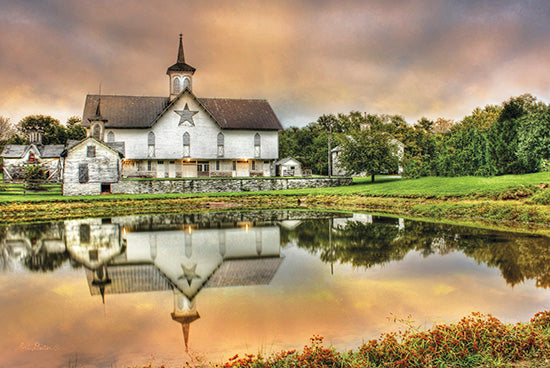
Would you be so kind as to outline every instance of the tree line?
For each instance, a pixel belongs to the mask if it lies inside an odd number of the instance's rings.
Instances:
[[[434,120],[423,118],[409,125],[401,115],[364,114],[354,110],[348,114],[324,115],[302,128],[292,127],[280,133],[280,157],[292,156],[302,161],[303,165],[318,174],[328,174],[328,126],[332,126],[332,147],[340,146],[339,164],[352,174],[364,173],[373,174],[396,171],[399,164],[403,166],[405,177],[435,176],[464,176],[468,175],[485,176],[527,173],[550,170],[550,106],[538,100],[529,93],[511,98],[501,104],[475,108],[471,114],[456,122],[441,118]],[[397,156],[398,141],[405,147],[402,157]]]

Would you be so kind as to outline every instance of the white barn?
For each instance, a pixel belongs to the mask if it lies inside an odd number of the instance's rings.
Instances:
[[[122,177],[241,177],[274,175],[274,163],[278,158],[278,132],[283,129],[267,100],[252,99],[199,98],[192,92],[194,68],[185,62],[181,34],[177,62],[168,68],[167,73],[170,83],[169,97],[118,96],[114,95],[87,95],[85,104],[82,125],[88,129],[88,134],[100,141],[116,144],[123,147],[125,158],[122,164]]]

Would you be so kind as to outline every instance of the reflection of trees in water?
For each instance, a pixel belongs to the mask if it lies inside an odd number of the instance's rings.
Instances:
[[[288,231],[284,238],[296,242],[298,246],[318,255],[325,262],[334,262],[347,263],[357,266],[370,267],[401,260],[411,251],[417,251],[425,257],[434,254],[444,254],[454,251],[459,251],[481,263],[491,267],[497,267],[508,284],[515,285],[529,279],[535,279],[537,287],[550,288],[550,239],[546,237],[493,231],[484,229],[410,221],[405,221],[405,228],[399,228],[397,219],[373,217],[373,224],[349,220],[346,224],[332,227],[332,246],[329,242],[329,220],[306,221],[293,231]]]
[[[64,262],[69,259],[69,253],[66,251],[62,252],[58,252],[52,253],[43,248],[41,248],[39,252],[35,254],[28,254],[24,259],[24,266],[31,271],[45,272],[49,271],[53,271],[58,268],[61,267]]]

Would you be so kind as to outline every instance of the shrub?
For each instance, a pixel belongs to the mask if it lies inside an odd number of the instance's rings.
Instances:
[[[387,333],[360,346],[358,350],[340,354],[333,348],[323,347],[322,337],[314,336],[310,345],[305,346],[302,352],[284,351],[265,358],[260,356],[248,355],[240,360],[237,354],[222,366],[226,368],[257,367],[293,367],[297,368],[336,367],[470,367],[503,365],[523,361],[538,361],[550,358],[550,311],[538,312],[529,323],[512,325],[503,323],[493,316],[475,313],[465,317],[455,324],[442,324],[425,331],[419,331],[411,326],[402,331]]]
[[[41,165],[28,165],[25,170],[24,176],[24,180],[26,184],[26,188],[29,190],[40,190],[42,184],[47,178],[47,173]]]

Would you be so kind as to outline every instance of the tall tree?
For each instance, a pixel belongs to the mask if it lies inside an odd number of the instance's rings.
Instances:
[[[2,116],[0,116],[0,141],[5,141],[9,139],[14,133],[15,135],[15,129],[9,118]]]
[[[65,129],[58,120],[51,117],[52,116],[38,115],[31,115],[22,119],[17,125],[18,132],[24,135],[28,135],[28,133],[36,129],[40,129],[43,131],[42,142],[44,144],[65,144],[67,138]]]
[[[540,171],[543,160],[550,160],[550,107],[548,106],[543,110],[524,116],[519,120],[518,143],[517,157],[522,162],[527,171],[532,172]]]
[[[399,161],[397,154],[397,145],[393,142],[393,138],[387,132],[374,131],[370,129],[365,129],[356,132],[350,136],[346,137],[339,158],[340,164],[349,172],[353,174],[367,173],[371,175],[371,180],[375,181],[375,175],[385,171],[393,171],[397,169]]]
[[[86,136],[86,130],[81,124],[81,118],[76,116],[71,116],[73,117],[68,118],[66,125],[67,127],[67,139],[76,140],[80,140],[85,138]]]
[[[504,103],[503,108],[496,122],[489,128],[487,138],[487,148],[488,160],[491,166],[495,170],[495,174],[515,174],[525,172],[526,169],[521,161],[517,156],[518,144],[518,131],[520,123],[519,119],[526,115],[537,110],[536,98],[528,94],[514,97]]]

